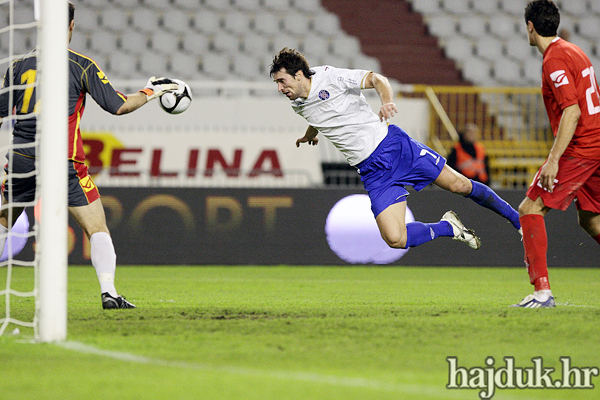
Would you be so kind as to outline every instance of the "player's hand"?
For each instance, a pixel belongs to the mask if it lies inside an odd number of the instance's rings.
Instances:
[[[301,138],[296,141],[296,147],[299,147],[301,143],[307,143],[310,145],[316,146],[318,143],[318,139],[317,137],[311,138],[307,138],[306,136]]]
[[[542,187],[549,192],[552,193],[553,191],[556,176],[558,172],[558,162],[549,160],[542,166],[539,177],[539,181]]]
[[[179,88],[179,84],[168,78],[162,77],[157,78],[153,76],[148,81],[145,87],[139,91],[145,93],[147,97],[147,102],[161,96],[163,93],[174,91]]]
[[[390,103],[383,104],[379,112],[379,116],[381,121],[387,120],[395,115],[398,111],[395,103],[392,102]]]

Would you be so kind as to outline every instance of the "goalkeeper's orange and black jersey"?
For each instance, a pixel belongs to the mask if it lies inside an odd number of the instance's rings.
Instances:
[[[85,107],[86,95],[88,92],[97,104],[107,112],[114,114],[126,102],[126,97],[114,89],[105,74],[93,60],[69,49],[69,139],[68,156],[70,160],[81,162],[85,161],[85,156],[80,129],[80,121]],[[36,88],[32,85],[35,81],[37,72],[37,63],[35,52],[30,52],[21,59],[15,60],[4,77],[3,88],[0,92],[0,119],[14,113],[18,116],[24,116],[37,111],[39,106],[36,96]],[[13,128],[13,140],[15,144],[34,142],[36,133],[36,118],[34,114],[29,118],[17,118]],[[35,148],[18,150],[25,155],[35,157]],[[12,82],[10,82],[10,68],[12,68]],[[12,90],[12,102],[10,93]]]

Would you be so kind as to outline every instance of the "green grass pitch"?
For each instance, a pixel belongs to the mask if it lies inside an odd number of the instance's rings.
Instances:
[[[317,400],[416,399],[479,399],[478,389],[447,389],[449,369],[446,357],[457,356],[460,367],[484,367],[487,356],[495,357],[497,367],[504,366],[503,356],[514,357],[516,366],[531,367],[533,357],[543,357],[544,367],[560,368],[560,357],[570,356],[574,367],[600,367],[600,269],[552,269],[550,277],[558,305],[555,309],[517,309],[508,307],[532,291],[524,268],[434,268],[358,266],[354,267],[233,267],[118,267],[116,288],[139,308],[132,310],[101,310],[98,284],[92,266],[69,268],[68,339],[64,344],[32,344],[32,328],[20,328],[20,334],[13,335],[13,324],[0,339],[0,396],[1,400],[46,399],[206,400],[296,399]],[[497,389],[494,399],[600,399],[600,377],[593,378],[595,389]],[[22,267],[13,271],[13,288],[31,291],[34,272]],[[13,316],[28,319],[33,316],[33,300],[11,297]],[[6,279],[5,267],[0,277]]]

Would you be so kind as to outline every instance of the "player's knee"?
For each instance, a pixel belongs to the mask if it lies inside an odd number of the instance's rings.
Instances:
[[[405,249],[407,244],[407,237],[406,232],[402,233],[402,232],[391,234],[382,234],[382,237],[388,246],[392,248],[399,249]]]

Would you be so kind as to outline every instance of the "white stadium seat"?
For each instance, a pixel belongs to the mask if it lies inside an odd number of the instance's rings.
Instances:
[[[445,15],[434,15],[436,16],[426,17],[427,26],[430,33],[440,38],[448,38],[456,35],[457,31],[457,24],[455,19],[453,16]]]
[[[172,54],[178,51],[179,45],[179,36],[166,32],[162,30],[157,30],[149,37],[149,41],[151,45],[152,50],[162,54]]]
[[[305,54],[309,54],[313,56],[323,56],[330,53],[330,42],[328,39],[314,33],[310,33],[302,37],[302,48]]]
[[[279,52],[282,48],[286,47],[295,49],[299,49],[300,45],[300,39],[296,36],[285,34],[280,34],[274,37],[273,37],[272,41],[274,52]]]
[[[288,16],[283,20],[284,30],[292,34],[301,35],[306,34],[310,30],[312,22],[311,18],[301,13],[296,13],[292,16]]]
[[[490,63],[476,57],[472,57],[467,59],[462,62],[462,71],[465,78],[478,85],[486,86],[490,86],[493,82],[490,76],[491,70]]]
[[[221,18],[220,14],[210,10],[204,10],[190,15],[194,29],[198,31],[210,34],[216,33],[221,30]]]
[[[236,36],[229,34],[225,31],[214,36],[212,40],[213,48],[220,52],[236,53],[236,52],[240,51],[240,39]]]
[[[429,15],[438,14],[442,13],[443,9],[439,0],[412,0],[412,5],[413,9],[427,16]]]
[[[173,0],[175,6],[186,10],[193,10],[195,11],[199,9],[201,5],[200,4],[200,0]]]
[[[210,41],[207,35],[197,32],[193,31],[189,31],[181,36],[181,50],[191,54],[202,54],[209,50],[210,46]]]
[[[502,5],[502,10],[506,13],[523,17],[524,13],[525,7],[530,0],[500,0]]]
[[[263,0],[263,6],[270,10],[278,12],[288,12],[291,6],[290,1],[288,0]]]
[[[102,27],[109,29],[114,32],[123,32],[129,30],[129,23],[130,13],[115,7],[111,7],[101,12],[100,16],[102,23]]]
[[[213,78],[219,80],[226,79],[230,76],[229,65],[230,65],[228,57],[223,55],[216,54],[211,52],[203,55],[202,58],[202,71],[209,76]]]
[[[495,14],[499,11],[499,5],[498,1],[494,0],[481,0],[472,2],[473,10],[481,13],[485,15],[491,16]]]
[[[258,79],[262,72],[261,69],[261,65],[258,58],[250,55],[244,54],[235,54],[232,59],[233,72],[243,80],[251,80],[253,81]]]
[[[498,39],[491,37],[483,37],[475,42],[475,49],[478,56],[487,60],[493,61],[503,58],[503,43]]]
[[[461,61],[472,57],[473,53],[474,45],[472,40],[461,36],[456,36],[449,39],[443,43],[444,47],[446,56],[457,61]]]
[[[501,84],[510,85],[518,85],[522,83],[522,74],[521,70],[520,63],[509,59],[503,59],[497,60],[494,64],[494,76],[497,81]]]
[[[350,67],[356,69],[370,70],[376,73],[381,73],[381,67],[379,62],[376,58],[360,54],[352,58],[352,62]],[[340,66],[343,67],[345,66]]]
[[[141,73],[145,73],[149,76],[168,76],[168,68],[167,66],[168,58],[163,55],[151,52],[147,52],[139,56],[140,66]]]
[[[517,34],[515,18],[504,14],[499,14],[492,17],[489,21],[489,29],[492,34],[498,37],[503,39],[507,39],[513,37]],[[520,19],[520,22],[525,20]],[[524,34],[524,27],[522,33]]]
[[[280,29],[280,19],[276,16],[270,13],[265,12],[255,16],[254,23],[254,30],[269,35],[273,35],[279,33]]]
[[[234,5],[235,8],[244,11],[256,12],[260,10],[261,8],[261,0],[235,0]]]
[[[125,9],[132,9],[139,6],[141,1],[137,0],[113,0],[114,3],[121,7]],[[79,6],[75,9],[79,10]]]
[[[458,22],[459,31],[464,35],[469,36],[473,38],[478,38],[482,36],[486,35],[487,23],[484,17],[476,15],[472,15],[468,16],[464,16],[459,19]]]
[[[137,56],[132,55],[124,53],[119,51],[116,51],[108,54],[108,62],[110,73],[111,80],[117,78],[124,79],[139,78],[138,63]],[[101,68],[103,67],[101,64]]]
[[[160,14],[155,11],[148,8],[139,8],[134,10],[133,9],[132,19],[132,23],[135,29],[139,30],[144,32],[151,33],[159,27]]]
[[[588,57],[592,55],[594,51],[594,42],[585,37],[574,34],[570,34],[569,41],[574,44],[581,48],[588,56]]]
[[[589,11],[587,2],[582,0],[577,1],[573,0],[561,0],[557,5],[559,8],[562,17],[565,13],[575,17],[584,17],[588,15]]]
[[[98,31],[90,36],[90,42],[91,44],[90,49],[97,52],[106,54],[115,51],[117,48],[117,37],[114,33],[107,31]]]
[[[269,54],[272,50],[270,45],[270,41],[264,36],[254,33],[248,33],[241,38],[241,44],[243,49],[245,53],[254,55]]]
[[[86,53],[89,49],[89,44],[88,35],[84,32],[74,32],[69,47],[74,51],[80,53]]]
[[[470,8],[469,4],[470,0],[443,0],[443,7],[446,12],[455,13],[453,14],[463,15],[472,14],[472,10]]]
[[[186,52],[176,52],[171,58],[171,69],[173,76],[177,76],[179,79],[186,80],[196,79],[200,73],[199,68],[199,61],[197,56]]]
[[[141,54],[148,51],[148,47],[149,37],[147,34],[136,32],[128,32],[120,36],[120,46],[123,51],[130,53],[137,54]]]
[[[76,31],[90,32],[94,32],[98,29],[99,23],[99,16],[98,12],[92,9],[86,8],[77,8],[75,13]]]
[[[529,85],[541,85],[542,69],[542,58],[531,57],[527,59],[523,62],[524,67],[523,69],[524,77]]]
[[[244,12],[231,12],[224,15],[223,19],[224,27],[227,31],[234,33],[241,34],[247,34],[250,30],[251,20],[249,15]]]
[[[339,17],[335,14],[327,12],[318,15],[314,18],[314,22],[313,26],[314,30],[320,33],[327,35],[333,35],[337,34],[341,31],[341,27]]]
[[[600,38],[600,21],[598,17],[590,16],[578,20],[580,21],[577,25],[578,29],[578,33],[582,36],[586,37],[593,40],[597,42]]]
[[[361,53],[361,46],[360,41],[356,37],[348,35],[342,35],[344,36],[335,37],[331,43],[334,54],[347,56],[351,56]]]
[[[295,8],[304,12],[311,15],[316,15],[324,11],[320,0],[296,0],[293,2],[294,8]]]
[[[191,29],[191,18],[190,14],[184,11],[178,10],[170,10],[164,14],[163,19],[163,28],[171,32],[180,33],[185,33]]]

